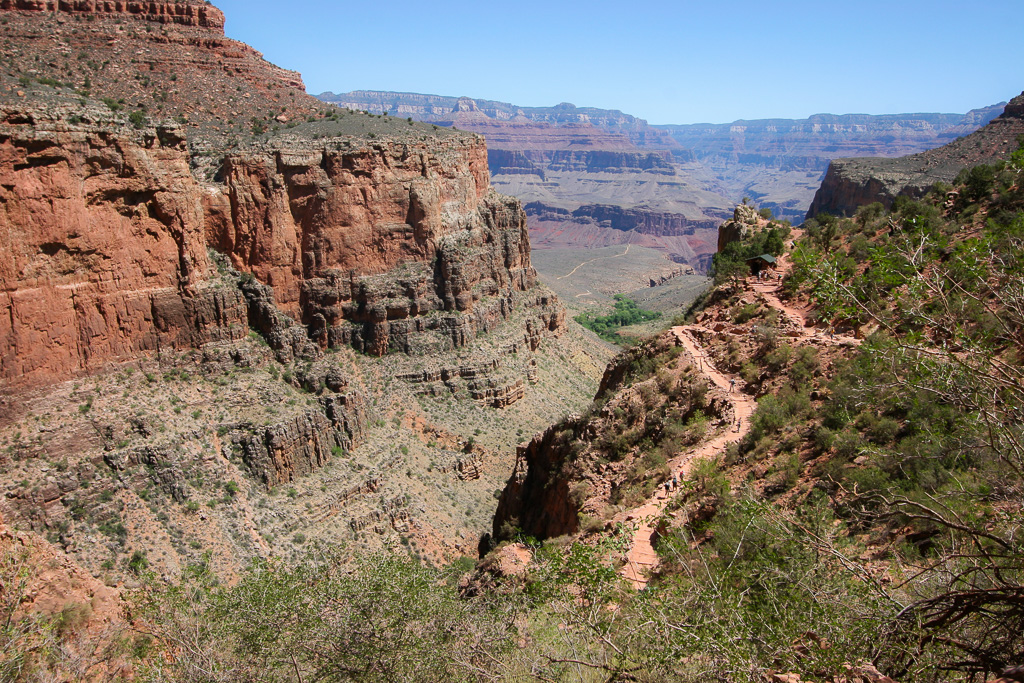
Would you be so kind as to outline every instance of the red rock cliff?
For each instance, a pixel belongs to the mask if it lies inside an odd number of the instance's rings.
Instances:
[[[224,15],[219,9],[198,0],[180,0],[176,2],[159,2],[135,0],[0,0],[0,10],[13,10],[98,15],[129,15],[150,21],[208,28],[223,32],[224,24]]]
[[[189,172],[188,152],[179,131],[168,127],[139,132],[110,122],[67,124],[59,109],[47,115],[0,108],[0,252],[5,256],[0,262],[0,380],[19,382],[45,381],[98,370],[109,363],[130,359],[141,351],[197,345],[209,340],[245,336],[245,305],[238,293],[206,287],[210,271],[203,232],[202,191]],[[93,111],[99,121],[104,112]]]
[[[223,191],[206,196],[210,243],[231,257],[235,267],[274,287],[277,305],[304,323],[322,345],[350,344],[376,355],[394,348],[412,352],[409,336],[433,331],[441,348],[457,347],[510,312],[509,291],[521,291],[535,285],[524,215],[517,202],[490,192],[485,146],[479,137],[449,137],[424,141],[389,141],[345,147],[336,142],[314,146],[310,141],[291,140],[260,153],[232,155],[225,161]],[[435,312],[449,315],[422,318]]]

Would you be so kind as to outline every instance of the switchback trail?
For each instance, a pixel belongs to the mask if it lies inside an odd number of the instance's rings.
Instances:
[[[691,334],[687,326],[677,326],[670,329],[679,344],[685,348],[703,374],[717,386],[727,392],[728,399],[733,406],[735,422],[714,438],[692,449],[682,452],[669,462],[670,471],[681,479],[689,475],[693,464],[698,460],[711,457],[723,451],[729,443],[740,440],[750,429],[750,418],[756,405],[754,398],[735,389],[732,384],[736,379],[717,370],[709,357]],[[626,513],[617,521],[632,522],[637,524],[622,572],[623,576],[639,590],[647,585],[649,572],[658,565],[658,557],[652,545],[654,529],[653,524],[678,491],[667,492],[660,486],[655,495],[644,504]]]
[[[668,331],[690,356],[697,367],[713,384],[724,391],[734,410],[732,421],[714,438],[691,449],[682,452],[669,461],[670,472],[681,480],[689,476],[693,466],[697,461],[723,452],[729,444],[743,438],[750,430],[750,418],[756,407],[755,398],[742,392],[743,382],[739,377],[719,371],[694,335],[692,331],[708,331],[698,325],[674,326]],[[679,495],[680,489],[667,490],[661,485],[652,497],[638,507],[615,516],[612,521],[630,523],[636,525],[621,573],[637,590],[646,587],[651,572],[658,564],[659,560],[652,544],[655,522],[672,499]],[[807,317],[804,311],[785,304],[778,298],[777,293],[781,287],[777,282],[752,279],[746,281],[747,287],[762,297],[767,304],[780,312],[797,336],[817,345],[858,345],[861,340],[807,327]]]

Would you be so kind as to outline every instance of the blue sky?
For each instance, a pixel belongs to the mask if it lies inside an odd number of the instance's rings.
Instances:
[[[650,1],[646,2],[530,0],[503,3],[458,0],[358,2],[237,0],[213,0],[227,15],[226,35],[252,45],[277,65],[302,72],[309,93],[373,89],[474,97],[510,102],[523,106],[551,106],[561,102],[620,110],[657,123],[729,122],[738,119],[803,118],[816,113],[852,113],[963,112],[1009,99],[1024,91],[1024,0],[988,0],[974,3],[910,0],[842,2],[790,0]]]

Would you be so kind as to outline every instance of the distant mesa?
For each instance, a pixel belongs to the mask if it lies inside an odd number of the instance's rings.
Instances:
[[[803,120],[755,120],[718,124],[654,125],[620,111],[581,107],[566,102],[550,107],[523,107],[508,103],[460,97],[374,91],[356,91],[342,94],[322,93],[319,98],[348,108],[395,115],[481,133],[487,139],[489,168],[495,188],[519,198],[525,204],[533,248],[600,247],[629,243],[654,247],[699,269],[706,267],[717,241],[716,226],[731,216],[734,207],[744,196],[782,220],[802,221],[832,159],[840,157],[901,156],[939,147],[978,129],[1003,111],[1001,104],[961,114],[815,115]]]

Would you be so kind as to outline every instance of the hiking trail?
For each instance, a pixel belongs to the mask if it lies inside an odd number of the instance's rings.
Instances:
[[[729,443],[741,440],[751,429],[750,419],[756,407],[756,398],[743,392],[744,383],[737,375],[724,373],[716,368],[711,358],[694,336],[693,331],[707,331],[699,325],[672,326],[669,332],[690,356],[700,372],[717,387],[723,390],[734,411],[732,421],[712,439],[680,453],[669,461],[670,472],[681,481],[688,477],[696,461],[724,452]],[[651,572],[657,567],[659,560],[652,543],[655,531],[654,524],[666,507],[681,491],[681,486],[669,491],[661,484],[652,496],[643,504],[631,510],[619,513],[612,521],[636,524],[621,573],[637,590],[647,587]],[[760,296],[771,307],[779,311],[791,327],[798,331],[796,336],[817,345],[837,345],[856,346],[862,341],[846,335],[840,336],[828,331],[807,327],[807,312],[783,303],[777,295],[782,283],[775,280],[760,281],[749,277],[745,282],[746,287]],[[780,258],[780,265],[788,269],[789,264]]]

